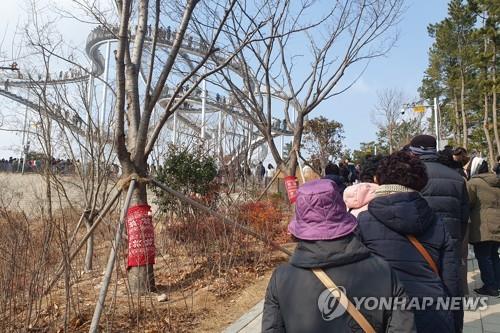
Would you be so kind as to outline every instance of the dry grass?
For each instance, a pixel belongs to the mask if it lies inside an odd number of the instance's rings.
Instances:
[[[225,227],[212,218],[179,204],[179,210],[168,216],[155,216],[156,230],[157,262],[155,266],[155,277],[159,292],[167,294],[169,301],[158,303],[154,293],[143,296],[134,295],[129,292],[126,274],[126,246],[122,246],[106,301],[106,307],[101,320],[102,329],[106,332],[167,332],[216,331],[228,324],[262,295],[271,268],[284,259],[259,242],[233,229]],[[117,219],[118,211],[113,211],[95,231],[94,270],[89,273],[83,273],[84,248],[71,264],[66,261],[75,245],[85,232],[85,228],[81,228],[73,244],[68,244],[80,215],[63,205],[56,206],[52,219],[36,217],[36,208],[26,213],[22,208],[29,203],[16,204],[16,198],[37,204],[36,194],[44,187],[39,187],[30,198],[23,192],[7,191],[0,196],[0,304],[0,332],[84,332],[88,331]],[[253,220],[257,217],[253,216],[244,223],[257,223],[262,232],[269,232],[269,238],[285,240],[283,223],[269,225]],[[40,295],[62,261],[64,265],[64,273],[53,291],[45,296]],[[237,206],[222,206],[225,216],[242,219]],[[257,282],[260,286],[242,298],[242,290],[252,287]],[[266,205],[265,216],[271,212]],[[286,214],[279,218],[287,219]]]

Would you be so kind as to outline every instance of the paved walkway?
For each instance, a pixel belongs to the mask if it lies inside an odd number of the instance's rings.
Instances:
[[[464,318],[464,333],[500,333],[500,298],[490,298],[488,301],[488,308],[483,311],[466,311]],[[262,311],[263,305],[263,300],[257,304],[248,312],[226,329],[223,333],[253,333],[260,332],[261,328]],[[482,286],[476,259],[468,259],[468,277],[469,289],[473,295],[473,289]]]

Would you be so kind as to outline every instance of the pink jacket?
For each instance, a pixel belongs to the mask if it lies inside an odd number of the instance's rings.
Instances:
[[[344,192],[343,197],[345,203],[350,213],[357,217],[359,213],[367,210],[369,202],[375,197],[375,192],[379,185],[372,183],[360,183],[347,187]]]

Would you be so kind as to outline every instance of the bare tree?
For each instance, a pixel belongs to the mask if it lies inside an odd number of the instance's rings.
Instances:
[[[306,1],[299,4],[295,2],[262,0],[258,1],[232,0],[169,2],[158,0],[115,0],[115,10],[100,10],[94,1],[73,0],[87,14],[73,18],[100,24],[95,31],[99,38],[116,40],[116,51],[113,62],[115,74],[114,84],[110,88],[114,97],[113,118],[110,123],[113,129],[112,145],[122,169],[122,186],[133,177],[143,178],[148,176],[148,160],[169,119],[195,91],[203,80],[213,82],[230,93],[225,111],[238,112],[238,117],[253,125],[248,127],[248,138],[244,145],[249,155],[262,139],[255,137],[255,131],[259,132],[269,146],[276,163],[284,170],[283,161],[274,142],[274,136],[281,134],[272,127],[275,100],[281,100],[280,109],[293,136],[292,149],[299,153],[306,116],[323,102],[345,91],[353,82],[341,86],[342,79],[349,68],[362,71],[364,62],[385,54],[392,46],[397,35],[391,33],[401,14],[403,0],[375,1],[349,0],[332,2],[326,1]],[[155,289],[153,265],[147,264],[129,269],[130,289],[141,292]],[[61,54],[59,46],[40,39],[38,46],[52,58],[71,60]],[[148,204],[148,199],[145,182],[139,181],[132,198],[132,205]],[[81,71],[97,80],[102,72],[80,66]],[[89,137],[103,137],[103,130],[88,129]],[[292,153],[290,173],[294,174],[298,155]],[[43,101],[44,112],[51,111],[50,97]],[[79,132],[77,128],[61,121],[73,133]],[[326,14],[316,19],[319,7]],[[64,100],[64,94],[55,94],[56,99]],[[47,70],[44,76],[50,81],[50,74]],[[47,89],[41,96],[51,96]],[[89,120],[86,128],[92,128]],[[296,44],[308,46],[298,48]],[[47,114],[47,119],[55,119]]]
[[[182,105],[206,78],[228,66],[233,66],[235,57],[243,47],[254,39],[263,24],[269,17],[261,16],[246,25],[244,33],[239,35],[239,43],[229,43],[222,37],[229,20],[235,20],[246,8],[248,4],[235,0],[201,2],[197,0],[189,0],[185,2],[172,2],[141,0],[118,0],[115,5],[118,16],[118,26],[107,23],[114,21],[107,18],[106,12],[99,12],[91,2],[77,1],[89,15],[100,22],[105,30],[117,40],[114,89],[116,96],[114,107],[114,148],[122,168],[124,183],[134,175],[141,177],[147,176],[147,161],[167,121]],[[142,291],[154,289],[154,277],[152,265],[145,265],[129,269],[129,279],[132,290]],[[145,183],[139,182],[133,194],[132,205],[147,204],[148,200]],[[163,24],[165,17],[171,24],[167,26]],[[161,108],[157,107],[161,98],[164,102]],[[253,6],[256,12],[262,12],[258,6]],[[203,35],[197,33],[203,24]],[[161,52],[167,47],[168,53]],[[158,113],[158,117],[153,117],[153,113]],[[188,66],[180,66],[184,62]],[[190,54],[198,55],[193,58]]]
[[[373,121],[380,131],[384,132],[387,137],[387,141],[389,150],[389,154],[392,154],[396,146],[395,141],[395,132],[399,125],[403,117],[402,109],[404,101],[404,96],[402,91],[393,88],[391,89],[387,89],[377,92],[378,97],[378,101],[373,114]]]
[[[266,140],[275,161],[286,173],[295,174],[297,162],[297,154],[292,153],[290,157],[290,169],[286,168],[274,142],[274,137],[280,134],[272,129],[272,118],[279,112],[286,121],[288,127],[293,133],[292,150],[299,153],[304,127],[304,122],[307,116],[323,102],[347,90],[355,81],[344,83],[343,79],[348,70],[362,70],[367,61],[386,54],[394,44],[397,36],[392,29],[397,23],[402,11],[402,1],[331,1],[280,2],[272,2],[263,7],[262,14],[271,18],[258,33],[261,39],[249,44],[237,57],[240,80],[226,68],[222,73],[220,83],[226,83],[235,105],[254,125]],[[230,21],[227,32],[231,41],[237,45],[240,41],[240,35],[243,30],[242,23],[249,19],[247,15]],[[281,100],[281,105],[276,105],[276,100]],[[266,15],[272,12],[280,15]],[[317,12],[324,14],[318,18]]]
[[[20,89],[10,93],[10,97],[23,104],[35,114],[36,131],[30,134],[44,154],[44,171],[46,187],[45,210],[49,217],[52,216],[52,202],[59,199],[64,201],[64,205],[60,202],[60,207],[69,207],[76,213],[85,211],[83,221],[89,231],[102,205],[106,203],[110,191],[109,184],[113,179],[109,177],[113,161],[111,136],[109,118],[107,123],[96,118],[96,114],[103,114],[107,110],[99,110],[100,106],[91,92],[92,86],[88,81],[90,69],[83,67],[76,62],[78,55],[76,50],[65,45],[62,37],[57,31],[54,18],[46,16],[36,1],[32,1],[30,15],[23,34],[24,38],[23,43],[25,52],[20,54],[24,65],[11,85]],[[85,271],[92,270],[93,246],[93,235],[87,240],[87,252],[85,258]],[[79,189],[81,201],[72,203],[66,190],[67,186]],[[64,164],[64,170],[60,169],[60,165],[54,165],[55,157],[68,159]],[[60,177],[61,173],[75,174],[78,178],[70,177],[66,179]],[[20,96],[23,89],[28,92],[28,97]],[[78,230],[74,230],[72,240]]]

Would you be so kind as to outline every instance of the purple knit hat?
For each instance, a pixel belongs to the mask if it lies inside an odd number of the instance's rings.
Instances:
[[[346,207],[341,195],[339,194],[335,183],[328,179],[319,179],[304,183],[304,184],[298,188],[295,215],[288,227],[288,231],[297,238],[304,240],[330,240],[339,238],[349,234],[357,227],[357,221],[354,216],[350,214],[346,211]]]

